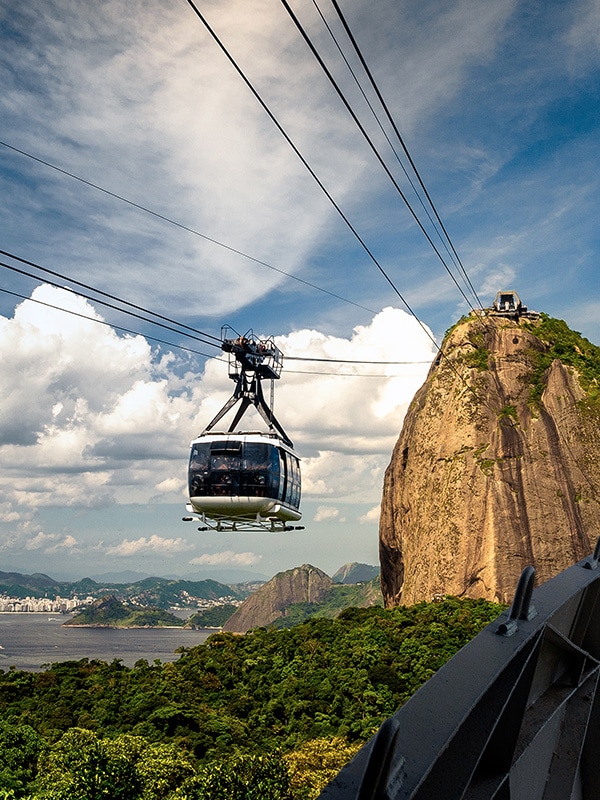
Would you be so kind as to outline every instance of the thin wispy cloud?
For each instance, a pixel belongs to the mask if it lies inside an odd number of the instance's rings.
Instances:
[[[207,554],[190,559],[191,564],[197,566],[227,566],[248,567],[253,566],[259,563],[262,557],[252,552],[247,551],[243,552],[235,552],[231,550]]]
[[[155,534],[149,537],[141,537],[135,540],[124,540],[117,545],[106,547],[106,553],[108,556],[127,557],[147,552],[157,553],[164,557],[170,557],[177,553],[184,552],[194,548],[189,542],[180,537],[176,538],[165,538]]]

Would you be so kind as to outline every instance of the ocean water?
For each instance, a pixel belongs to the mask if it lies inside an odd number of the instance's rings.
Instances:
[[[180,647],[192,647],[205,641],[214,630],[184,630],[176,628],[112,629],[108,628],[82,628],[62,627],[69,616],[49,613],[0,613],[0,669],[8,670],[12,665],[21,670],[39,671],[47,664],[69,660],[94,659],[111,662],[114,658],[121,659],[124,665],[131,667],[140,659],[145,659],[151,664],[156,658],[163,662],[175,661],[180,656],[174,651]]]

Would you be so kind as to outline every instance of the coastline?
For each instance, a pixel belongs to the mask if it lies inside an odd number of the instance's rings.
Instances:
[[[175,630],[193,630],[193,628],[189,628],[183,625],[178,626],[172,625],[114,625],[102,623],[64,623],[61,627],[72,628],[101,628],[118,630],[123,629],[144,629]]]

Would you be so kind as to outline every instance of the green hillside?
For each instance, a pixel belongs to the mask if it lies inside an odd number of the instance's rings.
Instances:
[[[110,595],[94,602],[91,606],[84,608],[63,625],[68,626],[119,627],[180,627],[184,625],[184,621],[162,609],[147,607],[141,608],[123,604],[113,596]]]
[[[386,610],[380,607],[346,609],[337,619],[315,618],[286,630],[258,629],[246,635],[215,633],[203,645],[184,651],[175,663],[150,665],[142,660],[131,670],[116,660],[109,664],[86,660],[54,664],[43,672],[0,671],[0,796],[50,800],[95,800],[104,797],[129,800],[312,800],[327,781],[401,704],[464,644],[500,613],[500,607],[487,601],[449,599]]]
[[[313,603],[307,602],[293,603],[285,608],[285,616],[275,620],[270,626],[276,628],[290,628],[314,617],[323,617],[332,618],[336,617],[346,609],[354,606],[363,607],[370,605],[383,606],[379,576],[363,584],[334,585],[321,601]]]
[[[251,593],[251,589],[242,585],[228,585],[209,579],[198,581],[152,577],[129,583],[118,584],[97,582],[87,577],[75,582],[59,582],[44,574],[25,575],[20,573],[0,571],[0,592],[14,597],[23,598],[28,596],[38,598],[59,596],[69,598],[74,596],[100,598],[110,593],[122,602],[132,602],[138,605],[167,609],[174,606],[195,608],[198,600],[215,600],[226,599],[243,600]]]

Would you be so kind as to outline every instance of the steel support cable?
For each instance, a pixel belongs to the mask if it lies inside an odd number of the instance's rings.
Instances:
[[[374,310],[321,287],[244,252],[172,219],[164,215],[79,176],[3,141],[0,141],[0,145],[77,181],[131,206],[160,220],[201,238],[230,252],[296,281],[308,287],[321,292],[341,301],[371,313],[376,314]]]
[[[102,296],[118,302],[124,305],[135,309],[176,325],[181,328],[214,340],[220,342],[220,338],[187,325],[133,303],[129,302],[109,293],[103,291],[65,275],[18,256],[5,250],[0,249],[0,254],[32,267],[42,272],[67,281],[75,285],[91,291]],[[27,273],[23,273],[31,277],[37,277]],[[203,342],[207,344],[212,344],[209,342]],[[125,311],[122,313],[129,313]]]
[[[327,66],[315,47],[310,38],[289,4],[286,0],[280,0],[305,42],[327,77],[337,94],[367,143],[409,211],[414,220],[432,248],[469,307],[471,306],[470,301],[446,263],[442,254],[439,250],[411,205],[408,199],[379,152],[377,148],[356,114]]]
[[[426,364],[431,364],[433,360],[405,361],[382,361],[364,360],[344,359],[312,357],[285,356],[286,360],[318,362],[335,363],[361,364],[378,365],[403,365]]]
[[[215,343],[197,339],[201,343],[220,347],[221,339],[197,330],[145,308],[134,304],[85,284],[56,271],[44,267],[0,249],[0,254],[6,255],[20,262],[89,290],[96,293],[137,309],[191,331],[216,339]],[[327,363],[340,363],[374,365],[398,365],[429,364],[432,360],[422,361],[386,361],[341,359],[318,357],[285,356],[286,360],[318,362]],[[46,279],[47,284],[57,288],[72,292],[86,299],[111,308],[127,315],[133,316],[151,324],[158,324],[153,321],[114,306],[89,295],[77,292],[72,289]],[[0,266],[39,281],[40,277],[12,265],[0,261]],[[187,334],[172,328],[166,328],[174,332]],[[25,297],[16,293],[15,296]]]
[[[458,265],[448,243],[449,238],[442,225],[442,229],[446,234],[446,240],[442,235],[435,220],[426,205],[392,141],[381,121],[379,116],[363,87],[355,71],[344,52],[331,26],[323,13],[316,0],[311,0],[338,51],[379,128],[421,206],[429,220],[447,254],[454,265],[458,270]],[[478,296],[471,287],[477,302],[480,302]],[[430,205],[432,205],[431,199],[429,199]]]
[[[449,244],[455,256],[467,282],[482,311],[483,306],[449,235],[443,223],[435,205],[423,181],[385,100],[382,95],[358,44],[337,1],[331,0],[341,22],[370,82],[407,158]]]
[[[367,378],[390,379],[410,379],[420,377],[420,375],[390,375],[370,373],[358,373],[336,372],[308,371],[294,370],[286,370],[286,374],[300,374],[309,376],[313,375],[317,376],[336,377],[354,377]]]
[[[179,344],[175,344],[158,338],[111,323],[105,320],[94,318],[73,310],[64,308],[47,302],[36,299],[8,289],[0,288],[0,292],[55,310],[72,315],[85,320],[103,325],[110,328],[162,344],[187,352],[207,358],[220,360],[226,363],[225,359],[221,359],[217,356],[207,354],[184,346]]]
[[[192,0],[185,0],[204,26],[214,41],[247,87],[297,156],[308,171],[366,253],[382,275],[433,344],[439,355],[445,359],[451,369],[469,392],[478,400],[492,410],[484,399],[480,398],[475,389],[469,385],[440,347],[426,326],[420,319],[388,275],[355,227],[325,186],[268,106],[211,26]]]
[[[199,337],[189,333],[185,333],[177,329],[165,324],[145,317],[132,311],[128,311],[108,302],[80,292],[76,292],[74,288],[63,286],[55,282],[44,278],[44,283],[59,289],[70,292],[93,302],[127,315],[177,334],[182,335],[206,345],[220,348],[221,344],[219,339],[215,342],[207,341]],[[5,268],[12,271],[35,280],[41,280],[41,278],[20,268],[5,263],[0,261],[0,267]]]
[[[137,336],[179,350],[206,358],[227,363],[227,361],[219,356],[211,355],[137,331],[80,313],[70,309],[66,309],[60,306],[33,298],[11,290],[0,288],[0,293],[8,295],[58,311],[132,335]],[[312,375],[334,377],[384,378],[384,379],[414,377],[416,376],[392,375],[380,375],[368,373],[354,373],[324,372],[297,370],[285,370],[290,374]],[[428,362],[397,362],[401,363],[430,363]],[[371,362],[375,364],[384,364],[388,362]],[[368,362],[343,362],[346,363],[368,363]]]
[[[196,5],[193,0],[185,0],[200,20],[208,32],[255,98],[310,174],[369,257],[412,316],[417,320],[437,348],[437,344],[425,326],[419,319],[414,311],[382,267],[376,257],[350,220],[336,201],[270,109],[257,90],[250,81]]]

